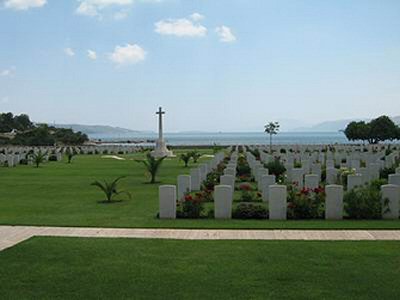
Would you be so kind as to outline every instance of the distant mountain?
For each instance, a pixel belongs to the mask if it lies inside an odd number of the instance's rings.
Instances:
[[[345,120],[328,121],[320,123],[317,124],[309,127],[300,127],[295,129],[294,131],[302,132],[335,132],[340,130],[344,130],[349,123],[353,121],[369,121],[372,119],[343,119]],[[391,118],[395,123],[400,125],[400,116],[395,116],[397,117],[391,117]]]
[[[150,132],[141,131],[137,131],[124,128],[116,127],[101,125],[91,125],[71,124],[48,124],[59,128],[66,128],[71,129],[75,131],[80,131],[90,136],[93,135],[133,135],[137,134],[150,133]]]

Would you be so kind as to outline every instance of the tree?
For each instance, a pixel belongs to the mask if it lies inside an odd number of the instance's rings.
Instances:
[[[278,122],[270,122],[266,125],[265,126],[265,131],[270,137],[270,152],[272,155],[272,136],[278,134],[280,126]]]
[[[108,182],[104,180],[103,183],[98,181],[94,181],[94,182],[90,184],[97,187],[103,191],[106,197],[106,201],[110,204],[113,200],[113,197],[120,194],[124,193],[128,195],[129,199],[131,196],[129,192],[123,191],[118,191],[118,182],[126,176],[122,176],[117,178],[113,181],[112,182]]]
[[[381,116],[367,123],[363,121],[357,122],[354,121],[348,124],[344,132],[348,140],[353,141],[361,140],[362,141],[367,141],[371,144],[376,144],[382,141],[390,140],[391,141],[400,138],[400,129],[389,117],[385,116]]]
[[[193,159],[194,163],[197,163],[201,156],[201,152],[200,154],[197,150],[194,150],[190,152],[190,154]]]
[[[148,152],[145,160],[136,160],[136,162],[143,163],[148,173],[150,174],[151,178],[150,183],[152,184],[156,182],[156,176],[163,161],[166,157],[156,158],[152,156],[150,152]]]
[[[187,166],[188,168],[188,164],[191,158],[192,158],[192,154],[190,152],[188,153],[182,153],[180,156],[180,161],[181,159],[184,163],[186,168]]]
[[[48,153],[46,150],[46,152],[42,152],[40,149],[37,153],[33,152],[30,155],[37,169],[38,167],[39,169],[40,164],[44,163],[45,160]]]

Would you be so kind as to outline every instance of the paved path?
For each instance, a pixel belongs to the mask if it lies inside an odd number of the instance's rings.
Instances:
[[[93,228],[71,227],[47,227],[25,226],[0,226],[0,251],[13,246],[23,241],[35,236],[76,237],[123,238],[141,238],[164,239],[193,240],[312,240],[325,241],[329,240],[333,241],[350,240],[354,241],[367,240],[400,240],[400,230],[232,230],[184,229],[141,229]]]

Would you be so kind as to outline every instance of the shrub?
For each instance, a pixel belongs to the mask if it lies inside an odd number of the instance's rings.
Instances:
[[[273,174],[274,175],[278,178],[284,176],[282,175],[286,172],[286,168],[278,158],[277,158],[272,161],[268,162],[265,166],[269,171],[269,174]]]
[[[388,209],[388,200],[384,201],[383,206],[381,200],[380,184],[377,180],[375,183],[372,183],[364,187],[359,187],[347,192],[344,197],[344,209],[347,215],[351,219],[382,219],[382,209]]]
[[[299,191],[295,186],[290,186],[288,194],[288,218],[293,219],[319,219],[324,217],[325,192],[321,187],[317,188],[313,190],[304,188]]]
[[[387,179],[390,174],[392,174],[396,173],[396,168],[394,167],[390,167],[392,168],[384,168],[381,170],[380,171],[380,178]]]
[[[21,159],[19,163],[22,165],[28,165],[28,160],[26,159]]]
[[[50,161],[54,161],[52,162],[57,161],[57,156],[53,154],[51,155],[50,155],[48,159]]]
[[[261,204],[245,203],[241,203],[233,210],[232,214],[232,218],[237,219],[266,219],[268,216],[268,212],[266,208],[262,205]]]
[[[193,219],[202,217],[202,216],[204,209],[203,201],[198,197],[197,196],[193,197],[192,195],[188,194],[187,193],[182,201],[178,203],[177,212],[177,217],[180,218],[188,218]]]
[[[220,176],[218,173],[214,172],[208,174],[206,179],[203,183],[202,186],[202,190],[211,191],[213,191],[215,186],[219,184],[219,180]]]

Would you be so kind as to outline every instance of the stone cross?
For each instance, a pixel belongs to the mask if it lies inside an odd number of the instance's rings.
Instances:
[[[159,140],[162,141],[163,139],[163,128],[162,115],[166,114],[165,113],[165,111],[162,111],[162,107],[159,107],[159,109],[156,113],[158,116],[159,114]]]

